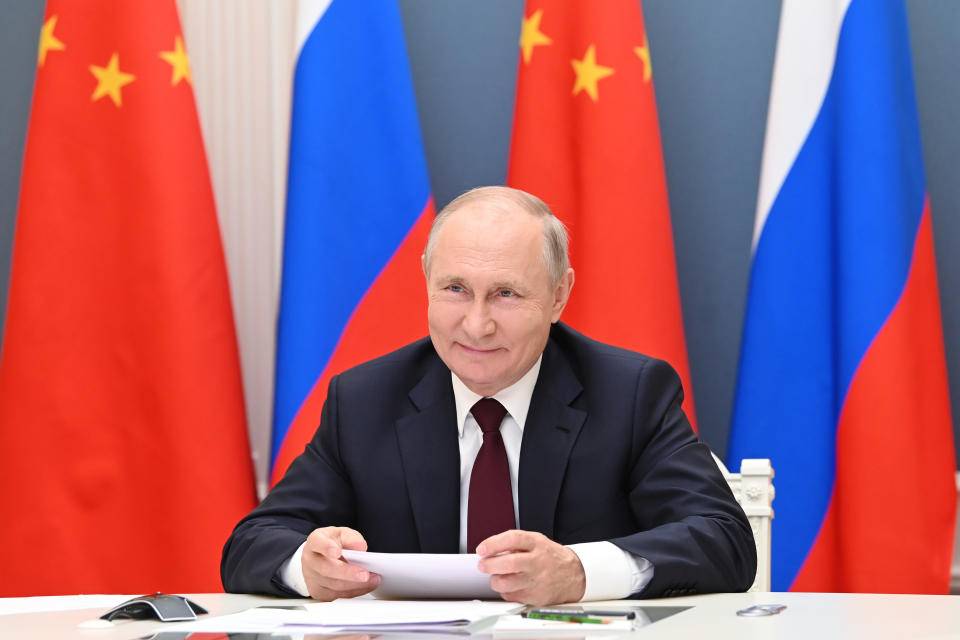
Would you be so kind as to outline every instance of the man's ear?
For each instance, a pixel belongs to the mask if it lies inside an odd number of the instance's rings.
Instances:
[[[426,279],[427,277],[426,258],[425,254],[421,254],[421,265],[422,271]]]
[[[566,272],[561,278],[554,290],[553,304],[551,322],[554,323],[558,321],[569,299],[574,284],[575,278],[574,269],[568,268]]]

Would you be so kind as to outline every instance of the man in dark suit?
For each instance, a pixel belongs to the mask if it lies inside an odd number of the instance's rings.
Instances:
[[[480,570],[491,575],[490,586],[508,600],[537,604],[611,598],[746,590],[756,575],[756,552],[751,530],[705,445],[698,441],[680,407],[683,395],[678,377],[667,363],[593,341],[558,322],[575,280],[567,258],[565,229],[538,198],[516,190],[490,186],[461,195],[437,216],[422,260],[428,288],[430,337],[342,373],[331,381],[319,429],[310,444],[260,506],[238,524],[224,549],[221,572],[227,591],[304,595],[326,600],[363,594],[378,586],[380,577],[343,560],[341,549],[436,553],[477,552]]]

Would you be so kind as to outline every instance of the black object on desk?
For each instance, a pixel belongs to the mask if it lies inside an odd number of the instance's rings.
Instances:
[[[108,611],[100,618],[111,621],[117,619],[157,619],[162,622],[187,621],[196,619],[197,614],[204,614],[208,613],[206,609],[183,596],[157,593],[137,597],[124,602]]]

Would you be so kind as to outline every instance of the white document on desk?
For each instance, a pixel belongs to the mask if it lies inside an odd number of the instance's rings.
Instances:
[[[491,589],[489,583],[490,575],[480,572],[477,568],[480,556],[473,554],[437,554],[383,553],[342,550],[342,556],[349,562],[381,575],[382,579],[381,585],[373,592],[376,597],[391,599],[412,599],[425,598],[448,599],[500,599],[499,594]]]
[[[490,617],[517,611],[522,606],[515,603],[471,601],[393,601],[358,598],[337,600],[329,603],[312,603],[303,605],[302,610],[286,610],[269,607],[256,608],[224,616],[200,619],[170,627],[173,631],[256,633],[323,633],[351,633],[422,632],[469,633],[473,624]]]
[[[401,628],[406,625],[428,625],[440,627],[452,627],[465,626],[491,616],[497,616],[519,610],[523,606],[516,603],[471,600],[465,601],[421,601],[354,599],[340,599],[327,603],[312,603],[305,606],[306,612],[293,612],[301,619],[289,618],[287,624],[294,620],[298,623],[320,623],[324,625],[352,629],[360,627],[369,628],[388,626]]]

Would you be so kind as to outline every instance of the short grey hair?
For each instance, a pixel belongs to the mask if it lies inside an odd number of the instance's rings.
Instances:
[[[509,206],[503,207],[504,212],[517,208],[542,220],[544,237],[542,258],[551,278],[552,286],[556,287],[570,266],[568,251],[568,234],[565,226],[542,200],[532,194],[513,188],[501,186],[486,186],[472,189],[460,195],[445,206],[435,218],[429,233],[424,253],[424,268],[429,273],[431,260],[439,231],[449,217],[467,205],[478,202],[500,203]]]

